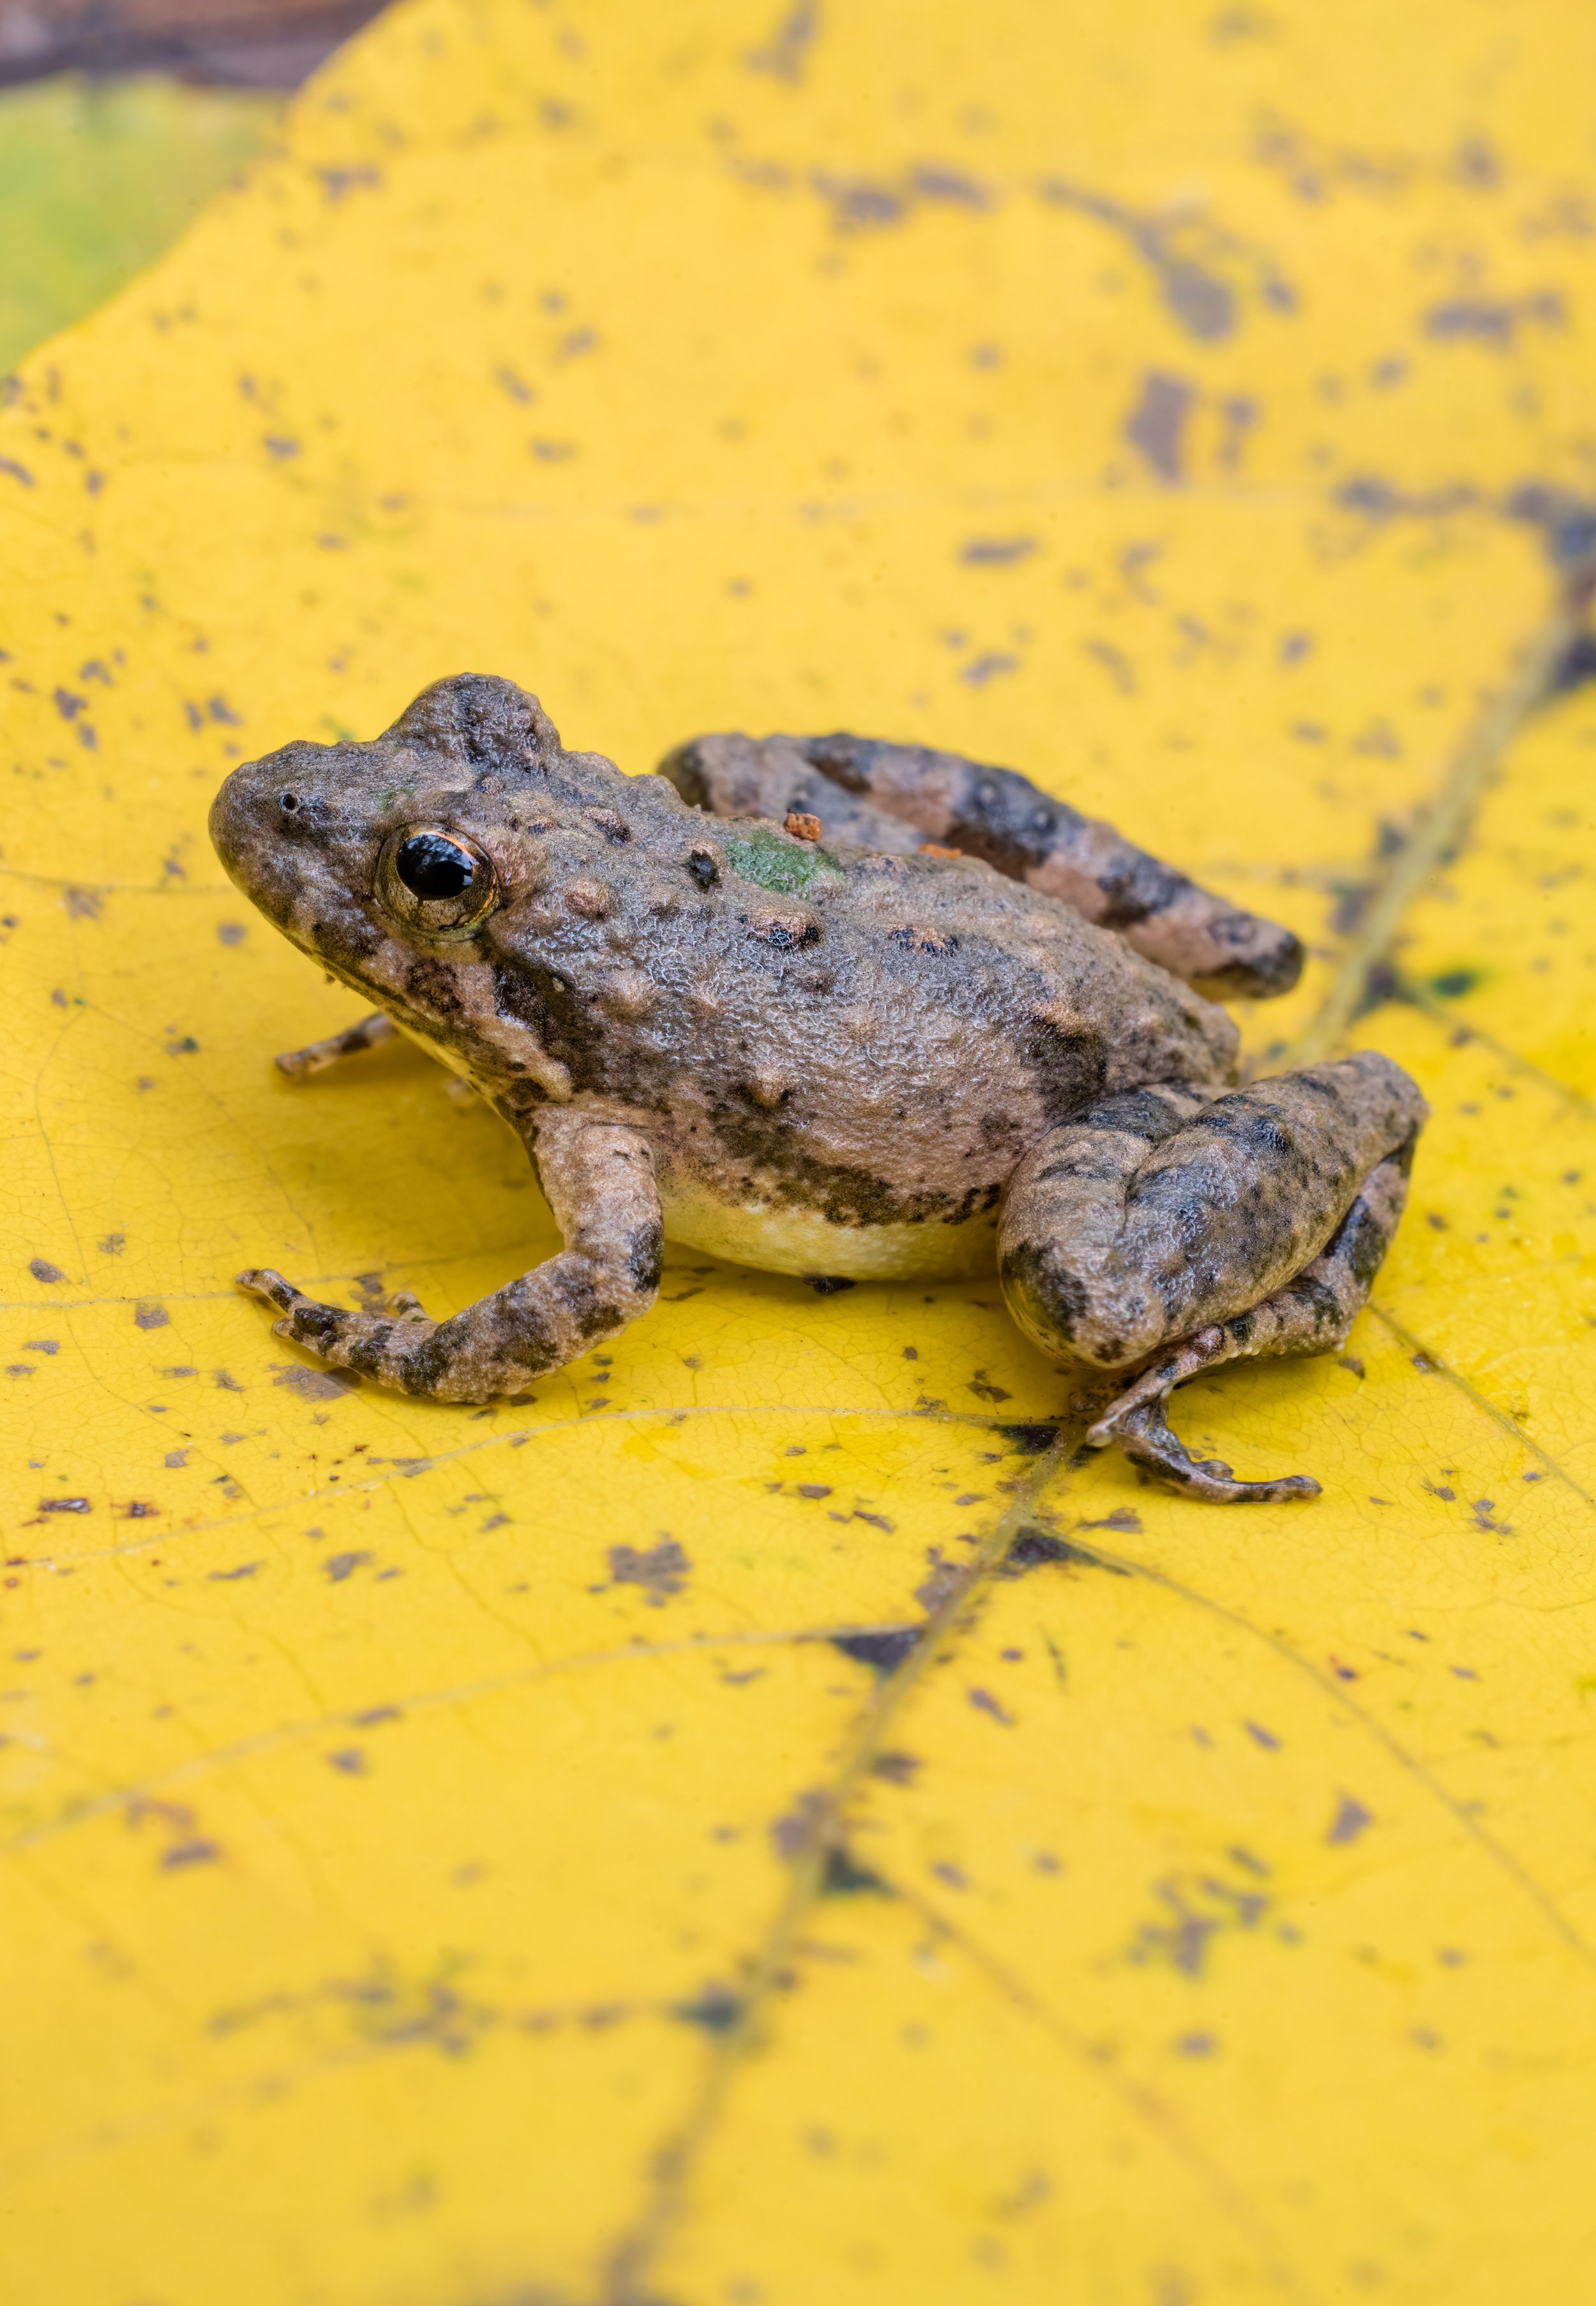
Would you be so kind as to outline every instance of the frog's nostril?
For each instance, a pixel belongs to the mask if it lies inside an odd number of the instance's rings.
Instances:
[[[297,811],[300,807],[300,800],[297,794],[290,790],[286,790],[279,796],[279,806],[284,814],[290,814]]]

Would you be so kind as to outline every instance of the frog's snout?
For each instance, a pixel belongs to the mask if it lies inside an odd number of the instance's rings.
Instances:
[[[329,829],[329,811],[306,762],[294,760],[294,748],[237,766],[226,779],[213,799],[208,824],[212,843],[229,877],[253,902],[283,927],[292,908],[292,892],[318,878],[316,867]]]
[[[214,797],[208,821],[211,842],[230,877],[248,888],[247,863],[267,835],[260,819],[254,777],[259,764],[252,763],[232,771]]]

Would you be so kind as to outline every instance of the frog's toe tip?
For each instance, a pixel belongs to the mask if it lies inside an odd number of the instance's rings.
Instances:
[[[1286,1502],[1306,1502],[1323,1494],[1321,1485],[1312,1476],[1293,1475],[1253,1482],[1229,1480],[1232,1501],[1266,1503]]]

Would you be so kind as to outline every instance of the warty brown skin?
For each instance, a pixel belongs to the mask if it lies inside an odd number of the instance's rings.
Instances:
[[[560,1256],[447,1323],[432,1324],[408,1298],[380,1316],[317,1304],[274,1273],[242,1277],[283,1315],[277,1328],[325,1359],[409,1390],[461,1401],[515,1391],[609,1336],[653,1302],[661,1229],[780,1270],[933,1270],[1001,1231],[1004,1294],[1029,1334],[1064,1363],[1137,1370],[1188,1335],[1259,1303],[1327,1249],[1364,1178],[1412,1138],[1424,1108],[1399,1069],[1369,1057],[1225,1097],[1238,1038],[1223,1010],[1069,903],[974,858],[806,839],[813,825],[705,816],[662,776],[627,778],[600,755],[567,753],[537,701],[505,681],[463,675],[424,692],[386,735],[368,744],[292,745],[230,775],[212,808],[212,839],[236,884],[293,942],[474,1084],[526,1141],[568,1244]],[[1259,1486],[1204,1479],[1139,1396],[1125,1433],[1105,1412],[1100,1432],[1195,1494],[1252,1495]],[[1214,901],[1170,874],[1168,958],[1203,925],[1188,972],[1212,980]],[[1230,948],[1278,958],[1287,934],[1230,911]],[[1060,1182],[1084,1142],[1114,1174],[1092,1197]],[[286,1062],[306,1072],[379,1037],[369,1023]],[[1176,1226],[1148,1227],[1143,1191],[1172,1208],[1185,1179],[1187,1209]],[[902,798],[907,748],[875,747],[881,780]],[[956,756],[937,756],[935,814],[955,781]],[[1185,1260],[1214,1285],[1171,1286]],[[1254,1350],[1310,1350],[1299,1330]],[[1277,1114],[1242,1107],[1276,1089]]]
[[[1304,950],[1293,933],[1233,906],[1124,839],[1114,828],[1046,795],[1015,773],[928,747],[895,745],[841,733],[818,738],[776,736],[758,740],[728,732],[698,738],[668,756],[660,768],[687,800],[718,814],[784,819],[790,812],[815,814],[834,838],[890,852],[909,852],[928,841],[989,863],[1007,876],[1069,903],[1083,919],[1117,931],[1134,950],[1214,999],[1270,997],[1289,991],[1300,977]]]

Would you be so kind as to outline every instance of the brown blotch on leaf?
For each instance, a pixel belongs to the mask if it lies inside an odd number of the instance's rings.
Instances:
[[[642,1587],[651,1606],[659,1606],[685,1589],[691,1565],[683,1547],[667,1535],[655,1547],[642,1550],[623,1544],[610,1548],[608,1558],[613,1584],[635,1584]]]
[[[273,1385],[294,1390],[308,1400],[337,1398],[358,1387],[360,1379],[354,1372],[298,1364],[279,1366],[279,1373],[273,1378]]]

